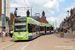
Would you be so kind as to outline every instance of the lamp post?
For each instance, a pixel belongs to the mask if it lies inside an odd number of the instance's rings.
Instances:
[[[69,18],[69,10],[67,10],[67,15]]]
[[[57,29],[57,20],[55,20],[55,26]]]

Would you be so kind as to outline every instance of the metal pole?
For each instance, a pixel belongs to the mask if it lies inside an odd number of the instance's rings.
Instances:
[[[57,21],[55,19],[55,26],[57,29]]]
[[[66,12],[68,13],[67,15],[69,18],[69,10]]]
[[[6,0],[4,0],[4,23],[5,25],[4,26],[6,31]]]
[[[3,13],[2,13],[2,31],[1,31],[1,36],[2,36],[2,32],[4,28],[6,26],[6,0],[1,1],[4,3],[2,5],[4,7],[4,9],[2,8],[2,11]],[[4,11],[4,12],[3,11]]]
[[[6,0],[4,0],[4,13],[5,17],[4,15],[5,19],[5,29],[6,27]]]
[[[31,8],[31,18],[32,16],[32,6]]]

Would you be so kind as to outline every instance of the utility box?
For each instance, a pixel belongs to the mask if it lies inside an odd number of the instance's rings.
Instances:
[[[60,37],[64,37],[64,32],[60,32]]]
[[[75,42],[75,31],[73,31],[73,39]]]

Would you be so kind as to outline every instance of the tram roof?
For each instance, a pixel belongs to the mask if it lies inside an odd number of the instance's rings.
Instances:
[[[53,24],[43,23],[39,22],[32,18],[28,17],[26,17],[30,20],[27,21],[31,24],[36,24],[42,26],[49,26],[47,27],[52,26],[53,26]]]
[[[51,24],[45,23],[41,23],[41,26],[45,26],[49,27],[50,26],[54,26]]]
[[[52,26],[53,28],[53,24],[43,23],[39,22],[36,20],[30,17],[17,17],[20,18],[27,18],[27,23],[36,25],[43,26],[48,26],[46,27]]]
[[[40,25],[41,23],[30,17],[27,17],[27,21],[28,19],[27,23],[31,24]]]

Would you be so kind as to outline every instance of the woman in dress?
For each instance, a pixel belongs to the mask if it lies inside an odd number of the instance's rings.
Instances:
[[[3,30],[2,42],[5,42],[5,30]]]

